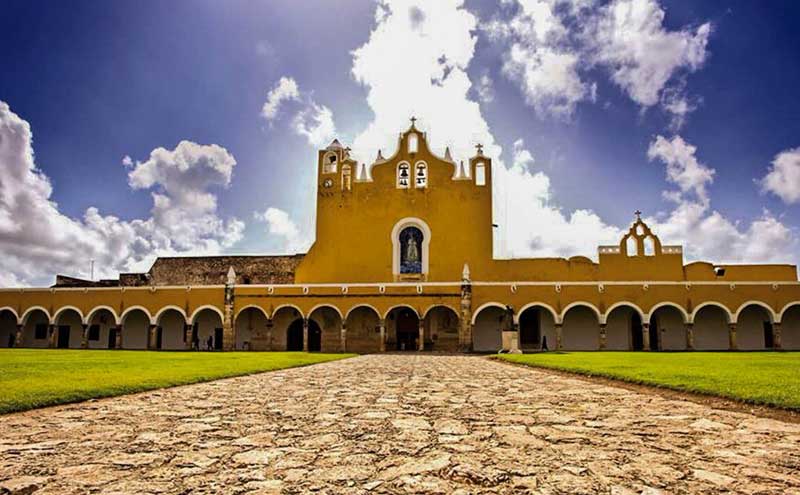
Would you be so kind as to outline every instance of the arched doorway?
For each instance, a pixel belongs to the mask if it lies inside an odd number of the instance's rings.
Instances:
[[[208,308],[204,308],[195,314],[192,324],[191,340],[190,344],[192,349],[211,350],[222,350],[224,347],[224,334],[222,318],[215,310]]]
[[[425,315],[423,324],[424,330],[425,350],[431,350],[453,352],[457,351],[459,347],[459,317],[455,310],[447,306],[441,306],[430,308]]]
[[[186,348],[185,339],[185,333],[186,321],[183,314],[175,308],[168,308],[157,315],[155,333],[152,337],[153,340],[149,343],[148,348],[162,350],[181,350]]]
[[[125,312],[122,317],[121,325],[122,331],[122,348],[127,349],[148,349],[148,335],[151,319],[150,315],[142,309],[136,308]]]
[[[350,310],[346,317],[346,327],[347,337],[346,351],[359,353],[374,352],[379,352],[381,347],[380,318],[379,314],[372,306],[359,306]]]
[[[389,339],[387,344],[387,348],[392,348],[401,351],[413,351],[418,349],[419,329],[419,318],[416,312],[412,308],[406,307],[399,307],[391,310],[388,315],[387,324],[389,327]]]
[[[265,350],[269,349],[269,342],[267,342],[267,326],[269,321],[267,316],[261,308],[257,307],[248,307],[239,312],[236,318],[235,330],[236,336],[236,343],[235,348],[238,350]]]
[[[83,340],[83,326],[82,315],[73,309],[69,308],[60,311],[55,315],[56,335],[56,348],[81,348]]]
[[[796,304],[789,307],[783,311],[781,322],[782,344],[782,348],[786,350],[800,350],[800,304]]]
[[[317,324],[319,329],[319,348],[317,350],[328,352],[337,352],[341,350],[341,340],[342,318],[338,310],[332,306],[320,306],[313,310],[309,315],[310,323],[313,322]],[[313,342],[311,335],[313,333],[310,324],[309,329],[309,351]]]
[[[597,312],[587,305],[581,304],[572,307],[564,314],[562,332],[562,347],[566,350],[597,350],[599,347],[599,321]]]
[[[546,307],[538,305],[534,305],[523,309],[519,316],[518,322],[519,326],[519,346],[522,351],[531,350],[554,349],[556,344],[554,332],[555,322],[555,318],[552,312]]]
[[[287,351],[303,351],[303,342],[304,338],[303,331],[303,318],[296,318],[289,326],[287,330],[286,345]],[[313,320],[308,320],[308,352],[319,352],[321,348],[321,330],[318,324]]]
[[[651,330],[650,342],[652,347],[654,341],[659,346],[657,350],[685,350],[687,347],[687,339],[684,314],[676,307],[672,305],[664,305],[651,312],[650,317],[650,332]],[[660,339],[653,340],[653,334],[660,335]]]
[[[636,308],[628,304],[623,304],[613,308],[607,315],[606,320],[606,350],[642,350],[643,345],[642,338],[642,323],[640,313]]]
[[[737,319],[737,345],[738,349],[747,350],[753,350],[770,349],[774,348],[772,313],[762,306],[757,304],[750,304],[739,311]]]
[[[87,320],[88,324],[87,341],[88,348],[99,349],[115,349],[117,346],[117,339],[118,331],[115,314],[107,308],[100,308],[95,310],[88,316]]]
[[[513,323],[509,312],[505,308],[498,304],[492,303],[492,305],[486,306],[479,310],[475,316],[472,331],[472,338],[473,350],[477,352],[498,352],[502,347],[502,331],[511,329]]]
[[[0,347],[15,347],[17,322],[17,318],[13,311],[6,309],[0,310]]]
[[[47,348],[50,344],[50,319],[48,314],[44,311],[40,309],[34,309],[23,315],[23,347],[42,348]]]
[[[715,304],[712,304],[701,307],[694,317],[694,336],[695,348],[698,350],[725,350],[729,349],[729,335],[728,331],[729,315],[728,311],[724,308]]]

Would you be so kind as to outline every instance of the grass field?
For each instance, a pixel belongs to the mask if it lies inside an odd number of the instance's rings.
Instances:
[[[629,382],[724,397],[755,404],[763,404],[800,411],[800,352],[746,352],[738,353],[716,352],[666,353],[632,352],[556,352],[534,354],[505,354],[498,357],[510,362],[618,379]]]
[[[165,352],[86,350],[24,349],[0,349],[0,414],[51,405],[129,393],[240,375],[319,363],[352,356],[352,354],[327,354],[292,352]]]

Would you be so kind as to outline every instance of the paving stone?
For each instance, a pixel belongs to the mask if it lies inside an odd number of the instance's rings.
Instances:
[[[73,494],[169,494],[386,493],[582,493],[645,494],[731,492],[759,494],[800,492],[800,425],[711,407],[492,361],[483,357],[388,354],[368,356],[304,367],[7,415],[0,422],[0,493]]]

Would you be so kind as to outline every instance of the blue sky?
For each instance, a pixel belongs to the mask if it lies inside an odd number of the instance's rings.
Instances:
[[[147,268],[156,255],[229,252],[268,253],[304,251],[313,235],[315,149],[336,135],[369,164],[379,146],[386,153],[411,114],[417,115],[436,149],[451,146],[460,160],[468,157],[475,142],[482,141],[500,169],[495,190],[496,256],[594,256],[596,244],[615,242],[638,207],[666,242],[686,244],[687,258],[731,262],[797,262],[800,189],[800,37],[792,23],[800,12],[798,2],[677,2],[650,0],[443,1],[439,2],[204,1],[70,2],[5,0],[0,18],[0,227],[2,285],[51,284],[55,272],[84,276],[92,258],[102,276]]]

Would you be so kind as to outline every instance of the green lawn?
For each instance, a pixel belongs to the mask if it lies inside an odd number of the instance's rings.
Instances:
[[[504,354],[497,357],[510,362],[612,378],[630,382],[718,396],[756,404],[763,404],[800,411],[800,352],[746,352],[738,353],[716,352],[655,353],[645,352],[551,352],[534,354]]]
[[[353,354],[329,354],[290,352],[161,352],[135,351],[28,349],[0,349],[0,414],[51,405],[117,395],[153,389],[311,364],[351,357]]]

